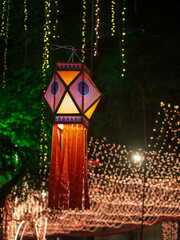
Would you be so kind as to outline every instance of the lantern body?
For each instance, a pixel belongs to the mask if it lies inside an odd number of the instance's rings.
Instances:
[[[101,97],[101,94],[91,79],[89,70],[83,63],[57,63],[55,72],[48,88],[44,96],[55,115],[53,127],[51,159],[51,164],[49,182],[49,207],[57,209],[61,207],[65,209],[72,208],[72,209],[77,208],[81,209],[83,204],[85,208],[89,208],[88,184],[87,171],[87,130],[90,119]]]

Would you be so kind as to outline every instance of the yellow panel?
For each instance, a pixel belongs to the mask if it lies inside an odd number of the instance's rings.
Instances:
[[[90,119],[99,102],[100,100],[100,99],[85,113],[85,116],[89,119]]]
[[[68,114],[75,113],[79,113],[79,112],[71,98],[69,94],[67,92],[66,94],[57,112],[57,113],[62,114]]]
[[[62,78],[67,85],[69,85],[69,83],[81,72],[79,71],[58,71],[58,73]]]

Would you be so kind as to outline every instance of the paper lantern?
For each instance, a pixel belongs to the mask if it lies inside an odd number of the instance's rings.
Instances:
[[[45,94],[45,98],[50,106],[55,115],[53,127],[52,140],[51,163],[49,181],[49,207],[54,209],[62,208],[66,209],[70,208],[73,209],[77,208],[82,209],[82,204],[87,210],[89,207],[88,184],[87,169],[87,131],[89,120],[91,117],[101,98],[101,94],[93,82],[90,77],[90,71],[83,63],[57,63],[55,72],[48,88]]]

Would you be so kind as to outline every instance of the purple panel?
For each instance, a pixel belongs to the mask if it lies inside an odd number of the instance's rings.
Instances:
[[[53,112],[55,112],[56,109],[59,102],[60,101],[65,90],[65,87],[64,86],[55,73],[54,73],[53,77],[47,90],[44,96],[46,100],[50,106]]]
[[[93,102],[99,98],[100,94],[94,85],[91,79],[85,74],[81,74],[81,76],[71,85],[70,90],[70,91],[74,98],[80,108],[82,112],[86,111],[86,110]],[[79,87],[81,82],[84,82],[84,84]],[[84,87],[84,92],[82,89],[82,87]],[[81,93],[84,93],[84,96],[83,94]],[[89,93],[87,94],[85,94],[85,93]],[[80,88],[80,92],[79,90]]]
[[[51,86],[50,89],[51,94],[52,96],[56,96],[59,90],[59,84],[57,80],[56,80],[52,82],[50,86]]]
[[[80,80],[78,83],[78,91],[81,96],[87,96],[90,92],[90,88],[89,84],[85,81]]]
[[[80,116],[73,116],[70,115],[66,116],[56,116],[55,118],[55,122],[60,123],[81,123],[82,121],[82,117]]]

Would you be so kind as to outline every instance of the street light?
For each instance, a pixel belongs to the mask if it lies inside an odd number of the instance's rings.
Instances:
[[[145,181],[146,167],[144,163],[144,172],[143,169],[143,163],[142,165],[142,173],[144,173],[143,176],[143,189],[142,204],[142,216],[141,221],[140,236],[140,240],[143,240],[143,225],[144,221],[143,223],[144,219],[144,206],[145,190]],[[132,156],[134,163],[138,164],[143,162],[145,159],[144,155],[143,155],[138,152],[136,152],[136,153],[132,155]]]

